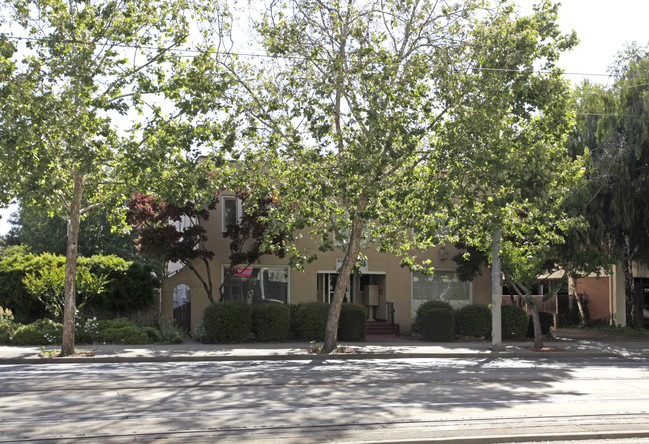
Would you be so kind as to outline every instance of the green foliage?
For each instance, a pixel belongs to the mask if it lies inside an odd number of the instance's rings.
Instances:
[[[314,341],[321,341],[324,339],[326,326],[330,307],[329,304],[318,302],[310,302],[298,305],[296,321],[297,338],[301,340]]]
[[[63,313],[65,280],[65,270],[62,266],[58,268],[45,268],[38,271],[38,273],[26,273],[23,283],[28,293],[43,303],[47,311],[56,319],[60,320]],[[108,279],[103,275],[95,275],[86,268],[82,266],[78,266],[75,278],[75,287],[77,294],[76,306],[80,312],[85,304],[92,298],[103,292]]]
[[[14,254],[0,259],[0,305],[11,308],[17,321],[23,323],[30,323],[47,316],[47,312],[43,304],[28,293],[23,283],[23,279],[27,273],[35,273],[42,269],[62,267],[64,263],[64,258],[49,254],[45,254],[37,256],[32,254]]]
[[[208,342],[217,343],[235,343],[244,341],[250,339],[252,332],[252,306],[243,303],[226,301],[222,303],[212,304],[205,309],[203,317],[203,322],[205,329]]]
[[[177,344],[181,343],[185,340],[186,336],[185,332],[181,329],[176,326],[174,322],[170,321],[160,321],[157,331],[155,328],[153,329],[156,333],[158,339],[154,342],[159,342],[163,344]],[[153,327],[144,328],[148,335],[148,329]]]
[[[281,342],[286,340],[289,334],[291,319],[290,320],[291,311],[289,307],[283,304],[271,303],[264,304],[253,306],[253,331],[256,341],[265,342]]]
[[[146,332],[135,326],[125,326],[120,328],[108,328],[103,331],[103,336],[106,340],[106,342],[114,344],[131,344],[135,345],[140,344],[148,344],[152,342]]]
[[[43,345],[60,343],[62,339],[62,324],[53,321],[49,319],[40,319],[30,324],[19,327],[15,332],[11,341],[13,345]]]
[[[420,322],[422,336],[424,340],[438,342],[446,342],[454,340],[455,324],[455,316],[453,311],[445,308],[435,307],[431,307],[431,308],[422,313],[421,321]]]
[[[21,245],[26,247],[35,254],[50,253],[58,255],[65,255],[67,242],[66,233],[67,229],[66,222],[63,218],[56,216],[50,216],[42,209],[30,207],[22,202],[18,210],[9,221],[12,226],[7,236],[7,244],[12,245]],[[121,230],[112,230],[113,222],[110,217],[110,210],[106,208],[100,208],[90,212],[81,222],[78,247],[79,255],[85,257],[96,255],[115,255],[132,261],[135,257],[135,245],[136,229],[125,232]]]
[[[417,308],[415,318],[415,329],[414,327],[416,333],[422,333],[423,323],[424,318],[427,312],[433,309],[444,309],[450,311],[454,311],[452,307],[449,303],[445,301],[435,300],[430,300],[423,303]]]
[[[471,336],[483,338],[487,338],[490,337],[492,328],[492,315],[491,310],[488,306],[480,304],[470,304],[462,307],[456,311],[455,315],[456,329],[456,333],[460,335]]]
[[[13,314],[11,310],[7,308],[6,309],[0,306],[0,344],[8,344],[15,331],[21,326],[15,323]]]
[[[79,287],[78,304],[82,305],[84,300],[88,300],[86,307],[91,311],[124,314],[145,308],[154,301],[155,290],[159,285],[158,279],[153,275],[151,266],[137,262],[129,262],[115,256],[94,256],[90,258],[80,258],[78,262],[79,273],[77,279]],[[0,305],[12,308],[17,321],[24,323],[45,317],[48,312],[45,308],[50,304],[54,305],[53,313],[60,312],[62,290],[64,283],[64,258],[46,253],[41,255],[25,254],[13,254],[0,259]],[[28,286],[43,298],[46,305],[28,291]]]
[[[577,265],[608,265],[623,262],[626,302],[626,324],[640,329],[643,322],[641,296],[635,289],[634,277],[631,272],[634,262],[645,262],[649,260],[649,233],[646,228],[649,217],[649,207],[645,203],[649,187],[649,85],[644,77],[649,70],[649,47],[631,44],[618,53],[612,69],[613,83],[605,88],[585,81],[574,90],[576,110],[580,114],[577,118],[577,124],[567,143],[573,155],[583,155],[586,159],[586,173],[587,181],[578,197],[576,204],[577,210],[584,214],[588,224],[581,234],[582,245],[594,247],[595,251],[589,255],[579,255],[583,260]]]
[[[338,335],[338,339],[342,341],[364,341],[366,337],[367,307],[358,304],[348,303],[343,303],[341,307]]]
[[[503,339],[521,339],[526,337],[528,322],[528,316],[523,309],[515,305],[503,304],[501,307],[501,313],[502,335]]]
[[[192,330],[191,334],[191,338],[195,341],[200,342],[198,343],[203,343],[207,341],[207,334],[202,320],[198,321],[200,322],[197,322]]]
[[[551,313],[543,312],[539,312],[539,318],[541,325],[541,332],[544,336],[550,333],[552,327],[554,327],[554,315]],[[534,338],[534,333],[532,317],[530,315],[529,318],[527,332],[526,336],[530,338]]]

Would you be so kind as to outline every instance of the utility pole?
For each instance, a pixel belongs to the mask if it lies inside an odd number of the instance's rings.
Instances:
[[[492,238],[492,344],[490,348],[492,352],[499,352],[504,350],[505,348],[502,342],[502,324],[501,320],[502,290],[502,284],[501,267],[499,254],[500,250],[501,234],[501,229],[499,228],[494,231]]]

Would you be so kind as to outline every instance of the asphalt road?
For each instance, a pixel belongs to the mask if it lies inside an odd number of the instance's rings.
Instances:
[[[326,361],[281,361],[24,365],[0,366],[0,442],[40,441],[75,442],[253,442],[274,443],[339,442],[524,442],[610,438],[612,442],[649,442],[649,363],[645,360],[599,359],[563,360],[481,359],[406,359]]]

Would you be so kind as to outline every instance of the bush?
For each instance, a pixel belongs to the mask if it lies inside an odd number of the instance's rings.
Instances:
[[[366,307],[358,304],[348,303],[343,303],[341,307],[338,334],[338,339],[342,341],[364,341],[366,337],[366,333],[367,311]]]
[[[108,279],[103,292],[89,300],[86,307],[89,311],[104,311],[124,314],[147,307],[155,300],[155,289],[159,287],[159,280],[153,275],[151,266],[135,262],[130,262],[115,256],[93,256],[89,258],[80,257],[78,263],[79,267],[84,267],[97,276],[104,275]],[[23,280],[27,274],[38,275],[44,270],[62,269],[65,265],[65,257],[46,253],[38,255],[19,253],[0,257],[0,306],[12,308],[17,322],[27,323],[47,316],[48,314],[43,304],[27,292]]]
[[[286,340],[289,334],[291,321],[291,311],[289,307],[283,304],[269,303],[258,305],[253,307],[253,332],[257,341],[264,342],[280,342]]]
[[[299,307],[303,304],[289,304],[290,314],[290,324],[289,339],[296,340],[300,340],[300,335],[298,323],[298,317]]]
[[[12,344],[17,345],[43,345],[59,343],[62,341],[62,324],[57,323],[49,319],[40,319],[30,324],[19,327],[15,332],[12,338]]]
[[[163,344],[178,344],[183,342],[186,337],[186,333],[181,329],[172,321],[161,321],[159,325],[158,329],[153,328],[157,335],[157,341]],[[153,327],[144,327],[145,331]]]
[[[311,302],[298,305],[296,321],[296,327],[298,339],[309,341],[320,341],[324,340],[327,321],[330,305],[322,302]]]
[[[541,325],[541,331],[543,336],[549,334],[551,329],[554,325],[554,315],[551,313],[543,312],[539,312],[539,318]],[[527,336],[529,338],[533,338],[534,334],[533,323],[531,314],[528,321]]]
[[[492,322],[492,314],[490,309],[488,306],[479,304],[470,304],[462,307],[455,313],[456,333],[460,335],[471,336],[483,338],[487,338],[491,336]]]
[[[455,323],[455,319],[454,312],[446,308],[434,307],[425,311],[420,322],[421,331],[424,340],[438,342],[451,341],[454,339]]]
[[[201,320],[197,322],[192,330],[191,334],[191,338],[195,341],[202,343],[206,342],[207,338],[207,337],[203,321]]]
[[[417,308],[416,312],[416,316],[415,323],[419,331],[417,332],[422,333],[421,329],[423,328],[423,319],[425,315],[428,311],[432,309],[437,308],[445,309],[452,312],[454,311],[452,306],[448,302],[439,300],[430,300],[423,303]]]
[[[0,344],[8,344],[10,341],[14,333],[21,325],[14,322],[14,317],[12,312],[9,308],[5,309],[0,306]]]
[[[107,342],[114,344],[147,344],[151,342],[147,334],[140,328],[133,326],[125,326],[127,327],[115,328],[109,328],[105,330],[103,334]]]
[[[522,308],[514,305],[502,305],[501,310],[501,315],[502,335],[503,339],[520,339],[525,338],[527,332],[528,316]]]
[[[244,303],[227,301],[227,302],[212,304],[205,309],[203,319],[206,334],[208,342],[221,343],[229,343],[240,342],[249,339],[252,333],[252,307]]]
[[[145,333],[148,339],[148,343],[154,344],[155,343],[161,343],[160,332],[159,330],[153,327],[149,326],[144,326],[146,327],[140,327],[140,330]]]

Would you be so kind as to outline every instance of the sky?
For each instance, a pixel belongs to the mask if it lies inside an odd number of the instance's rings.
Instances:
[[[565,69],[566,76],[571,82],[578,83],[585,79],[604,84],[608,84],[607,72],[618,51],[622,50],[625,44],[635,41],[643,45],[649,44],[649,27],[646,22],[649,15],[649,0],[579,0],[563,0],[559,10],[559,27],[565,32],[575,30],[580,41],[579,45],[570,52],[562,55],[560,63]],[[15,207],[5,210],[0,210],[0,235],[6,234],[9,229],[8,218]],[[518,0],[522,12],[529,12],[535,2],[531,0]]]

